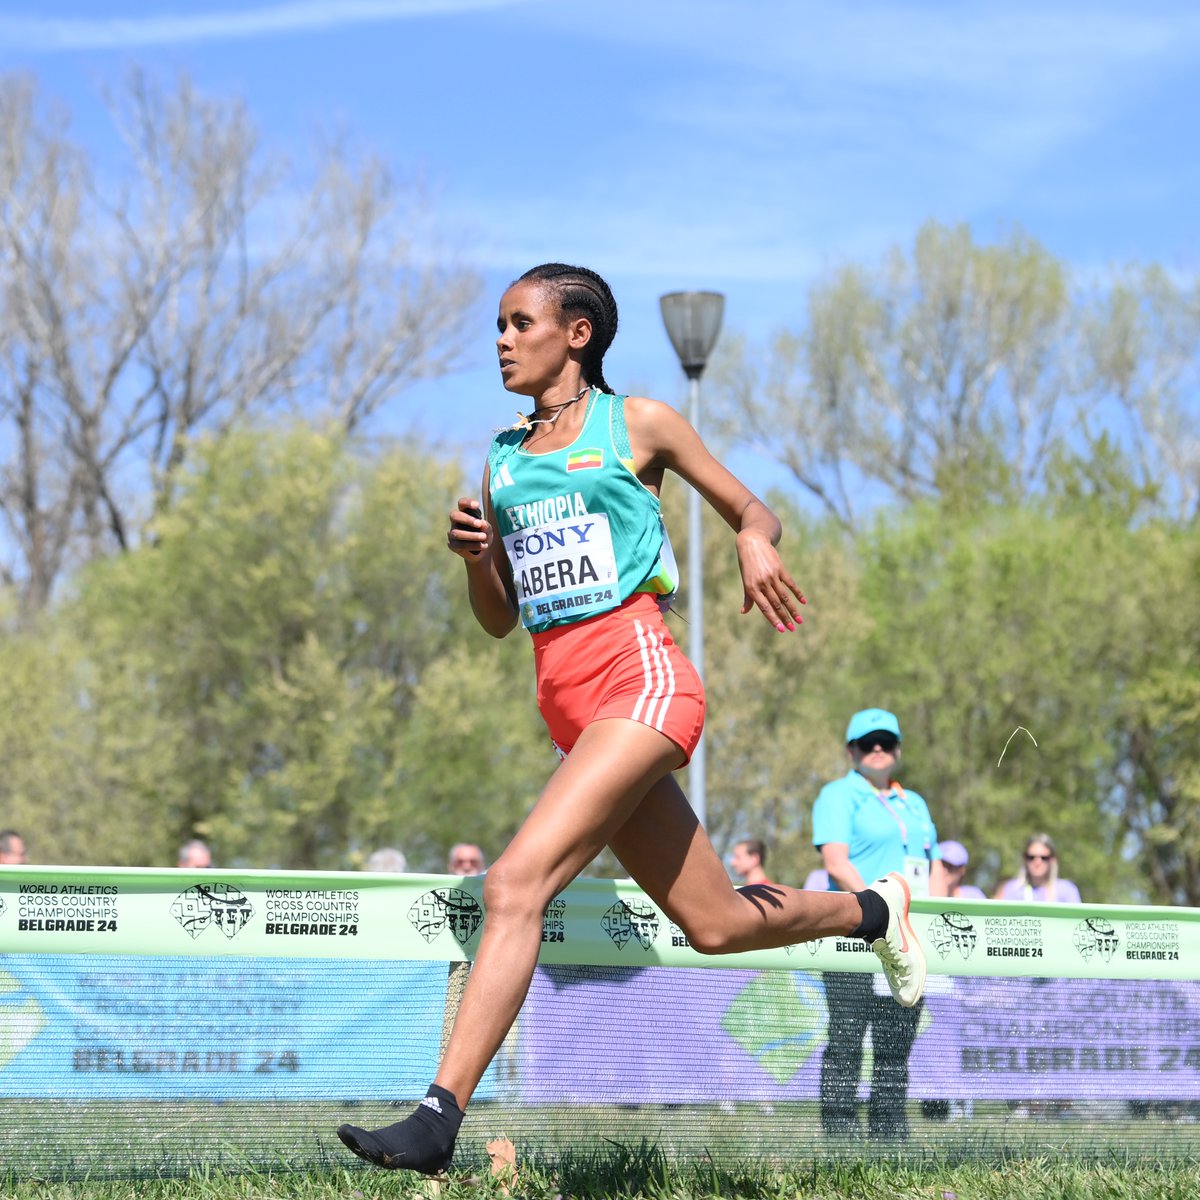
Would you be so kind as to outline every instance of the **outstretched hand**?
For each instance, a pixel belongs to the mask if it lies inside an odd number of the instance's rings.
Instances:
[[[792,631],[803,622],[799,606],[806,604],[806,599],[799,587],[786,569],[775,547],[768,537],[755,530],[743,530],[737,537],[738,560],[744,588],[744,597],[741,611],[744,616],[756,607],[779,633]]]

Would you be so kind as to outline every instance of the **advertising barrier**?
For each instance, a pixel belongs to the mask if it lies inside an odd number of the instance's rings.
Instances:
[[[612,971],[593,976],[565,968],[543,968],[546,985],[533,989],[522,1016],[520,1076],[522,1100],[535,1103],[651,1103],[814,1100],[819,1096],[820,1063],[826,1042],[826,1008],[821,974],[802,972]],[[1182,1100],[1200,1097],[1200,983],[1024,979],[932,979],[911,1057],[909,1096],[914,1099]],[[863,1067],[862,1098],[867,1096],[872,1061],[868,1050]]]
[[[0,951],[7,953],[72,953],[454,961],[472,957],[483,925],[482,878],[330,872],[318,873],[28,867],[6,867],[0,874]],[[912,923],[929,949],[929,969],[933,975],[1139,979],[1190,979],[1200,961],[1200,910],[970,901],[915,900]],[[580,879],[550,904],[544,920],[541,962],[553,964],[874,971],[878,961],[864,942],[838,936],[772,950],[713,957],[696,953],[681,930],[630,881]]]
[[[484,921],[480,878],[362,874],[9,867],[0,881],[0,1092],[8,1097],[339,1099],[418,1097],[435,1072],[446,996],[447,964],[471,958]],[[844,937],[715,959],[695,953],[681,930],[628,881],[578,880],[550,905],[544,920],[541,965],[517,1029],[477,1093],[536,1103],[618,1103],[814,1099],[825,1040],[824,971],[875,971],[877,960],[863,944]],[[910,1067],[913,1099],[1077,1097],[1145,1100],[1200,1096],[1200,912],[1178,909],[929,901],[914,904],[914,922],[929,954],[930,984]]]

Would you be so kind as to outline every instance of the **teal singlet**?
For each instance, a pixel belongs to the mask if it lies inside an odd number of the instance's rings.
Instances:
[[[511,567],[522,624],[533,634],[612,609],[639,591],[672,596],[678,583],[678,572],[664,527],[659,499],[636,478],[624,411],[624,397],[591,390],[583,426],[574,443],[562,449],[537,454],[522,450],[525,431],[508,429],[495,437],[488,455],[490,496]]]

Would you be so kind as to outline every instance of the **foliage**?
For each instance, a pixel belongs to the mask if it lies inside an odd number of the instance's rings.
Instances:
[[[497,705],[513,676],[518,694],[528,690],[528,664],[513,660],[518,647],[480,636],[469,654],[458,647],[470,620],[456,560],[444,550],[443,518],[458,485],[455,467],[399,450],[374,463],[353,457],[341,439],[296,428],[281,436],[250,429],[197,447],[171,507],[154,525],[154,542],[81,573],[75,595],[53,624],[75,638],[59,690],[42,700],[35,664],[8,679],[9,703],[18,710],[31,693],[73,731],[70,740],[79,756],[99,745],[86,786],[63,791],[82,817],[47,829],[37,817],[62,767],[45,739],[25,743],[28,773],[50,769],[47,786],[10,798],[12,822],[39,829],[35,857],[126,864],[165,863],[178,840],[196,833],[213,841],[222,865],[335,868],[357,865],[378,843],[403,846],[413,868],[440,869],[446,845],[464,835],[464,812],[481,792],[480,837],[510,835],[545,771],[546,755],[535,713],[505,705],[504,736],[462,729],[464,717]],[[113,813],[111,829],[81,814]]]
[[[1004,507],[962,518],[931,504],[880,520],[864,546],[867,605],[873,616],[872,633],[864,643],[861,670],[879,704],[900,714],[905,734],[904,779],[929,799],[941,836],[958,838],[973,849],[975,880],[990,887],[1018,869],[1025,836],[1044,829],[1057,839],[1063,873],[1079,881],[1085,900],[1129,900],[1134,874],[1120,854],[1122,833],[1112,792],[1120,760],[1113,732],[1119,721],[1123,688],[1137,665],[1141,613],[1121,584],[1137,558],[1133,535],[1104,521],[1052,516],[1034,506]]]
[[[65,621],[0,639],[0,753],[6,766],[0,784],[0,805],[6,825],[21,829],[33,860],[54,863],[101,862],[147,864],[174,860],[176,830],[164,827],[164,815],[183,806],[192,783],[179,769],[179,732],[159,721],[141,689],[153,656],[140,636],[134,635],[113,672],[94,668],[89,647]]]
[[[809,840],[811,805],[822,783],[848,769],[841,741],[848,713],[873,704],[895,709],[906,733],[902,780],[928,798],[941,836],[962,839],[972,850],[971,880],[990,891],[1017,870],[1025,836],[1044,829],[1058,840],[1063,871],[1095,902],[1200,903],[1200,829],[1196,828],[1197,775],[1196,604],[1200,548],[1194,533],[1160,521],[1132,522],[1146,497],[1112,462],[1085,488],[1072,464],[1062,460],[1059,492],[1040,503],[1001,504],[961,513],[947,500],[887,510],[856,540],[832,522],[806,518],[776,499],[785,524],[784,558],[808,595],[804,625],[794,634],[778,635],[756,616],[737,617],[742,597],[728,531],[714,518],[705,522],[708,809],[710,834],[722,852],[741,836],[764,836],[770,847],[769,873],[781,882],[800,883],[817,860]],[[681,561],[687,558],[687,536],[676,539]],[[673,620],[686,647],[687,623]]]
[[[1137,532],[1138,556],[1124,582],[1143,615],[1132,649],[1138,660],[1124,696],[1117,734],[1124,761],[1117,780],[1122,803],[1121,817],[1155,902],[1200,906],[1200,605],[1200,542],[1195,529],[1153,524]]]
[[[845,769],[840,743],[844,707],[853,688],[844,665],[870,624],[859,601],[860,571],[847,538],[832,524],[806,521],[780,496],[771,501],[786,524],[780,553],[807,597],[801,627],[781,636],[756,610],[740,616],[743,597],[731,531],[711,512],[704,512],[705,618],[708,766],[708,829],[717,847],[727,850],[742,837],[761,837],[769,843],[768,874],[782,882],[799,883],[819,859],[811,843],[810,806],[824,780]],[[686,621],[672,619],[676,635],[686,649],[689,643]],[[677,547],[684,556],[689,546],[684,536]],[[676,608],[686,615],[686,593]],[[678,518],[671,528],[684,528]]]

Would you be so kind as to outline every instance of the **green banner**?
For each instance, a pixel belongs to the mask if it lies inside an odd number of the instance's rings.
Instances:
[[[12,866],[0,869],[0,951],[7,953],[89,953],[455,961],[473,957],[483,924],[482,878],[357,873]],[[931,974],[960,976],[1037,976],[1063,978],[1194,979],[1200,966],[1200,909],[927,900],[913,902],[913,923],[926,948]],[[606,966],[693,966],[828,971],[875,971],[878,961],[863,942],[837,936],[777,949],[715,957],[694,952],[681,930],[632,881],[579,879],[551,903],[544,919],[541,962]]]

